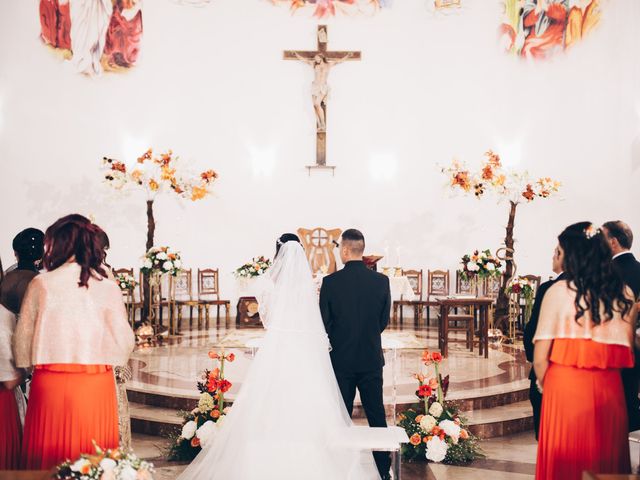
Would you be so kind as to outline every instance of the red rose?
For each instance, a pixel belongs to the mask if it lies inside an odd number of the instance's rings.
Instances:
[[[226,393],[231,387],[232,385],[233,384],[225,379],[223,379],[218,382],[218,388],[222,393]]]
[[[431,355],[431,357],[432,361],[438,363],[442,361],[442,354],[439,352],[433,352]]]

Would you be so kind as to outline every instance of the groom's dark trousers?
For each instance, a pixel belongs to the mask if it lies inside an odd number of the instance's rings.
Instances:
[[[324,278],[320,294],[320,304],[323,320],[331,345],[331,359],[341,393],[350,417],[352,413],[355,394],[358,389],[364,410],[370,427],[387,427],[383,399],[383,381],[382,372],[384,360],[381,342],[381,332],[388,326],[391,301],[388,277],[370,270],[360,261],[347,262],[344,269]],[[391,462],[388,452],[373,452],[376,464],[382,478],[388,478]]]

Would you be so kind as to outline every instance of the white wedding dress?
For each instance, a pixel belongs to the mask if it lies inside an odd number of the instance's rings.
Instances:
[[[339,390],[329,357],[329,343],[321,318],[315,286],[304,250],[297,242],[288,242],[283,245],[268,274],[267,288],[260,298],[260,311],[266,330],[265,336],[230,412],[215,432],[213,438],[180,476],[179,480],[251,480],[255,479],[328,480],[361,480],[380,479],[371,452],[332,447],[332,439],[338,438],[352,425]]]

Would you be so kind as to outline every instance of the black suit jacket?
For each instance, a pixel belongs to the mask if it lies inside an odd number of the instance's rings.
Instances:
[[[621,255],[613,260],[613,265],[614,269],[623,280],[633,291],[636,298],[640,298],[640,262],[637,261],[632,253],[626,253]]]
[[[564,273],[561,273],[556,279],[545,282],[540,285],[537,291],[529,321],[525,327],[523,334],[523,341],[525,349],[526,357],[529,362],[533,362],[534,352],[534,345],[533,340],[537,327],[542,304],[544,296],[548,289],[557,281],[564,279]],[[533,368],[531,368],[529,378],[535,382],[536,378]]]
[[[380,368],[385,364],[381,344],[381,333],[388,326],[391,304],[389,280],[385,275],[369,270],[361,261],[347,262],[344,269],[324,278],[320,293],[320,306],[325,328],[332,346],[331,355],[332,364],[337,372],[350,373],[368,372]]]

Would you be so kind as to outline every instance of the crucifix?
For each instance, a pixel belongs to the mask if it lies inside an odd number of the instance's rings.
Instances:
[[[329,71],[333,66],[346,61],[357,61],[361,59],[361,51],[327,51],[328,36],[326,25],[318,25],[317,34],[317,51],[284,51],[284,59],[302,61],[314,68],[314,79],[312,83],[311,93],[314,110],[316,117],[316,165],[306,166],[310,173],[312,169],[329,169],[334,170],[336,166],[327,166],[326,161],[326,138],[327,110],[326,106],[329,93],[329,87],[327,82]]]

